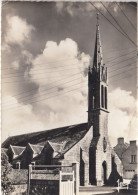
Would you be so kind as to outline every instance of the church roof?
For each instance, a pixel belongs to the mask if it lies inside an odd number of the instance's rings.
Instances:
[[[3,148],[7,148],[11,145],[18,146],[17,148],[19,148],[19,146],[23,146],[23,147],[27,146],[28,143],[30,143],[33,145],[39,144],[36,146],[38,147],[33,146],[34,150],[38,150],[35,148],[39,147],[38,145],[44,146],[47,141],[49,141],[54,143],[63,144],[64,142],[64,151],[68,150],[73,145],[77,142],[85,135],[88,130],[88,123],[83,123],[79,124],[63,127],[50,130],[48,130],[32,133],[15,136],[9,137],[2,145]],[[52,143],[53,147],[55,146]],[[56,146],[57,148],[57,145]]]
[[[53,148],[54,152],[61,152],[62,148],[63,148],[63,144],[55,143],[54,143],[50,141],[48,141],[48,142],[52,148]]]
[[[16,146],[10,145],[11,148],[15,156],[16,155],[17,156],[21,154],[25,149],[25,147]]]
[[[32,150],[34,154],[40,154],[43,148],[43,146],[38,145],[34,145],[29,143],[30,147]]]

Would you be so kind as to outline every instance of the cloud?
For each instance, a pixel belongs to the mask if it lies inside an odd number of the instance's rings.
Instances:
[[[103,2],[104,6],[99,2],[92,2],[92,4],[89,3],[91,2],[56,2],[56,9],[59,14],[64,14],[62,13],[66,12],[71,16],[73,16],[79,13],[80,12],[87,13],[85,12],[90,12],[94,10],[97,11],[96,8],[105,13],[108,11],[104,8],[106,7],[108,9],[112,9],[109,11],[115,12],[113,13],[117,13],[118,11],[118,7],[117,5],[112,3],[113,2],[108,2],[104,3]]]
[[[18,16],[7,16],[7,24],[8,22],[7,28],[7,32],[5,36],[5,40],[6,44],[16,44],[22,46],[23,43],[30,40],[31,34],[32,31],[36,29],[31,25],[27,23],[25,19],[23,19]]]
[[[112,138],[110,139],[115,138],[111,141],[114,146],[118,137],[124,137],[127,142],[128,142],[129,140],[136,139],[136,131],[137,131],[136,127],[137,127],[136,123],[137,119],[136,112],[136,101],[131,92],[129,91],[124,90],[120,88],[117,88],[110,93],[109,94],[109,112],[110,110],[109,119],[109,134]]]
[[[90,56],[82,52],[82,54],[79,50],[76,42],[68,38],[64,40],[61,40],[59,44],[55,43],[57,42],[49,41],[47,42],[44,49],[42,53],[35,58],[32,62],[32,67],[29,72],[25,74],[26,79],[36,83],[39,87],[38,93],[33,97],[34,105],[34,111],[42,121],[46,124],[46,128],[53,128],[66,125],[79,123],[87,121],[87,78],[86,74],[90,61]]]
[[[32,63],[32,65],[29,69],[25,71],[24,76],[26,80],[30,79],[31,82],[35,83],[39,88],[37,92],[32,96],[25,94],[25,98],[20,98],[18,103],[17,99],[12,97],[5,98],[5,102],[6,108],[10,108],[3,114],[4,118],[3,127],[3,135],[4,139],[7,135],[14,135],[18,134],[31,132],[59,127],[69,125],[85,122],[87,121],[87,79],[86,72],[88,68],[90,61],[90,56],[84,53],[79,51],[78,47],[76,42],[68,38],[63,40],[58,44],[52,41],[48,41],[45,46],[44,51],[33,60],[32,56],[26,51],[23,52],[28,63]],[[6,122],[6,118],[10,119],[9,120],[8,125]],[[13,105],[10,110],[11,104]],[[9,107],[7,104],[9,101]]]
[[[22,134],[30,132],[30,130],[36,131],[45,129],[44,128],[44,124],[38,120],[37,116],[33,113],[31,105],[23,105],[18,102],[17,99],[11,96],[6,96],[2,101],[5,106],[6,104],[6,108],[10,108],[6,110],[3,110],[2,115],[2,141],[3,141],[9,136]],[[10,109],[12,108],[11,105],[14,105],[14,109]]]
[[[71,39],[68,38],[64,40],[61,40],[59,44],[55,43],[57,42],[49,41],[47,42],[42,54],[41,54],[35,58],[32,62],[33,65],[30,71],[29,71],[27,79],[28,79],[28,76],[31,80],[31,81],[38,83],[40,87],[44,86],[46,90],[47,87],[53,87],[58,84],[55,80],[59,80],[59,79],[63,78],[58,87],[62,89],[66,88],[65,82],[70,80],[70,84],[81,82],[82,82],[86,81],[85,72],[88,68],[90,61],[90,56],[85,54],[85,53],[79,51],[76,42]],[[75,81],[71,83],[72,79],[76,79]]]

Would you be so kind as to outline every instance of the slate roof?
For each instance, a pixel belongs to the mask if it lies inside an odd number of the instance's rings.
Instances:
[[[25,150],[25,147],[16,146],[10,145],[11,148],[14,154],[18,156],[19,155]]]
[[[54,152],[59,152],[59,154],[62,150],[64,145],[64,143],[58,144],[60,143],[54,143],[50,141],[47,142],[51,145],[52,149],[53,147]]]
[[[37,145],[29,144],[31,148],[32,149],[34,154],[40,154],[43,148],[43,146]]]
[[[48,140],[51,144],[51,145],[54,149],[55,150],[61,149],[62,147],[62,151],[59,152],[60,156],[66,152],[72,147],[80,140],[84,137],[88,130],[88,123],[83,123],[79,124],[63,127],[50,130],[48,130],[32,133],[15,136],[9,137],[4,143],[3,141],[2,147],[7,148],[11,145],[9,144],[11,144],[19,148],[19,146],[27,146],[27,145],[29,142],[36,153],[39,152],[39,151],[41,147],[39,146],[44,146]]]

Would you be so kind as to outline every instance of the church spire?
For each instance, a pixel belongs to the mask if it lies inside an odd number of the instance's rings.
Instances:
[[[107,67],[103,63],[103,59],[101,42],[99,26],[99,16],[97,13],[96,37],[95,44],[94,56],[93,59],[93,64],[91,64],[88,73],[88,122],[91,124],[92,121],[96,119],[93,119],[96,117],[95,115],[97,112],[97,119],[99,117],[98,112],[108,112],[107,109],[107,91],[108,87],[107,80]],[[99,135],[96,133],[100,131],[99,130],[95,130],[95,135]]]
[[[97,13],[97,18],[96,33],[96,38],[95,45],[94,56],[93,61],[93,65],[92,69],[93,68],[98,71],[103,64],[103,57],[102,53],[101,40],[100,36],[99,23],[99,13]]]

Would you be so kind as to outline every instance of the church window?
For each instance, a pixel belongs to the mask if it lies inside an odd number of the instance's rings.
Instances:
[[[93,95],[93,110],[95,107],[95,97]]]
[[[105,95],[104,93],[105,97],[105,109],[107,109],[107,87],[105,87]]]
[[[131,155],[131,163],[136,163],[136,155]]]
[[[101,104],[104,109],[104,88],[102,84],[101,89]]]
[[[16,162],[16,169],[19,169],[20,171],[20,162]]]

